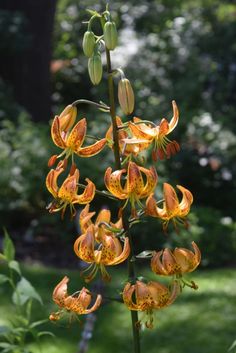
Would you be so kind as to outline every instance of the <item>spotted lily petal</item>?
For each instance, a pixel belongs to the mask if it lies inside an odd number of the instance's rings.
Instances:
[[[120,199],[126,199],[127,197],[127,193],[121,185],[121,177],[123,173],[125,173],[126,170],[125,169],[119,170],[112,172],[112,168],[110,167],[108,167],[105,173],[104,180],[106,186],[109,191],[115,196]]]
[[[61,133],[59,117],[57,116],[56,115],[52,123],[51,130],[51,136],[53,141],[55,145],[63,149],[64,148],[66,148],[66,143],[63,138]]]
[[[48,190],[53,196],[55,198],[57,198],[59,189],[57,184],[57,180],[59,176],[64,170],[64,168],[59,166],[58,168],[50,170],[46,178],[46,186]]]
[[[97,154],[103,149],[106,144],[106,139],[104,138],[89,146],[85,147],[82,148],[82,147],[75,150],[75,153],[82,157],[89,157],[93,156]]]
[[[85,118],[83,118],[74,126],[69,135],[66,142],[68,147],[72,150],[74,151],[78,151],[78,150],[81,146],[82,145],[85,138],[87,127],[87,123]]]
[[[86,262],[91,263],[95,261],[94,252],[95,235],[94,234],[94,225],[90,225],[84,234],[77,238],[77,239],[74,244],[74,251],[77,256],[81,259]]]
[[[73,204],[77,203],[81,204],[85,204],[90,203],[93,199],[95,195],[96,188],[95,185],[90,179],[86,178],[87,185],[84,191],[81,195],[75,195],[73,199]]]

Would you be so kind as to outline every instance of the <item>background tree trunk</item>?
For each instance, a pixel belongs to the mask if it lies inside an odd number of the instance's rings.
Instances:
[[[38,1],[26,0],[2,0],[0,3],[0,11],[5,10],[6,14],[10,12],[13,16],[18,13],[22,15],[25,21],[24,26],[24,34],[28,40],[26,45],[12,52],[7,50],[3,51],[0,56],[0,75],[5,80],[12,85],[15,99],[29,111],[35,121],[47,121],[50,116],[50,98],[51,94],[50,83],[50,66],[52,47],[52,37],[54,18],[56,7],[56,0],[42,0]]]

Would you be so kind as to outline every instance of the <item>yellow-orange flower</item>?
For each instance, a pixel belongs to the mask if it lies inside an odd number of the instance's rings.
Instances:
[[[194,252],[184,248],[175,248],[173,252],[167,248],[161,251],[155,252],[153,257],[151,261],[151,267],[152,271],[158,275],[168,276],[171,275],[182,275],[182,274],[194,271],[200,263],[201,259],[201,254],[199,249],[195,242],[192,242],[192,246],[194,250]]]
[[[79,121],[73,126],[75,119],[76,112],[74,111],[69,115],[65,113],[55,117],[52,123],[51,129],[51,133],[52,139],[56,146],[64,150],[61,154],[57,156],[58,158],[64,155],[66,159],[67,158],[74,153],[81,157],[90,157],[95,155],[102,150],[106,143],[106,137],[100,140],[91,145],[84,147],[82,147],[85,137],[86,137],[87,125],[86,119],[84,118]],[[75,107],[71,106],[72,108],[75,109]]]
[[[118,170],[113,172],[111,167],[107,168],[106,173],[105,171],[104,181],[107,188],[113,195],[122,200],[127,200],[123,207],[125,207],[129,199],[130,200],[131,206],[132,215],[136,216],[135,203],[137,203],[142,206],[139,200],[148,197],[152,193],[156,186],[157,182],[157,175],[156,171],[154,167],[147,169],[139,166],[133,162],[129,162],[128,166],[127,175],[127,179],[123,187],[121,178],[124,173],[126,173],[126,169]],[[143,178],[142,173],[145,175],[146,179],[146,184]]]
[[[110,266],[119,264],[127,259],[129,255],[130,251],[130,247],[128,237],[125,237],[124,242],[123,249],[121,243],[121,242],[105,225],[101,225],[99,230],[99,225],[90,224],[86,229],[84,234],[78,237],[74,244],[74,250],[76,255],[81,259],[86,262],[91,264],[84,272],[85,280],[88,282],[92,280],[96,275],[99,268],[102,275],[103,280],[110,281],[110,275],[106,272],[105,266]]]
[[[72,170],[60,187],[58,187],[57,180],[60,174],[64,171],[63,162],[59,162],[59,163],[56,169],[51,169],[46,178],[46,185],[49,192],[51,193],[55,200],[50,204],[48,208],[50,213],[60,211],[62,210],[62,217],[63,217],[67,206],[69,205],[71,212],[72,216],[74,216],[76,211],[75,210],[74,204],[86,204],[92,201],[94,197],[96,188],[93,182],[86,178],[87,184],[83,193],[79,195],[77,194],[78,190],[79,170],[77,169]]]
[[[165,286],[157,282],[152,281],[146,284],[140,281],[136,281],[136,283],[132,284],[128,282],[124,288],[123,293],[123,300],[126,305],[130,310],[141,311],[145,311],[148,317],[145,323],[148,328],[153,328],[153,310],[158,309],[168,306],[173,303],[179,293],[180,288],[178,282],[174,281],[171,291]]]
[[[169,221],[172,220],[176,228],[177,223],[182,223],[187,227],[187,223],[185,219],[190,210],[190,207],[193,201],[193,197],[191,192],[182,186],[178,185],[176,186],[181,192],[183,196],[181,202],[179,202],[177,195],[173,187],[169,183],[164,183],[163,188],[164,199],[163,204],[163,208],[159,208],[156,203],[153,193],[149,196],[146,202],[146,213],[153,217],[157,217],[163,220],[163,229],[166,230],[168,226]]]
[[[100,294],[97,295],[95,302],[90,308],[88,308],[91,303],[92,299],[92,294],[84,287],[78,292],[72,295],[68,295],[67,289],[67,285],[69,281],[69,279],[66,275],[55,288],[53,292],[53,301],[62,309],[58,312],[51,314],[49,318],[54,321],[60,319],[60,315],[62,314],[63,310],[69,311],[79,315],[88,314],[98,309],[101,303],[102,298]]]
[[[161,121],[159,125],[152,128],[150,124],[142,123],[141,119],[134,117],[132,122],[129,123],[129,127],[132,132],[133,136],[138,139],[142,139],[146,140],[150,143],[154,142],[154,145],[152,154],[153,160],[157,160],[157,158],[164,159],[165,157],[170,158],[170,156],[178,152],[180,148],[178,143],[175,141],[170,141],[167,137],[168,134],[173,131],[177,124],[178,123],[179,115],[178,109],[175,101],[172,101],[173,113],[173,117],[169,123],[164,117]]]
[[[128,127],[126,128],[121,128],[123,129],[119,128],[122,127],[122,122],[121,118],[117,116],[116,119],[117,126],[119,127],[118,134],[119,143],[119,147],[121,155],[123,155],[127,156],[131,154],[135,156],[137,156],[140,152],[144,150],[149,146],[151,142],[150,141],[146,139],[133,137]],[[108,146],[112,148],[113,146],[113,128],[111,124],[106,134],[106,138],[107,140]]]

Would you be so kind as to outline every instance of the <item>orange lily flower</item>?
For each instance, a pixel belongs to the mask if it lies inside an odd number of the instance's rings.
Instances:
[[[56,157],[58,158],[64,155],[66,159],[71,155],[73,156],[74,153],[81,157],[90,157],[95,155],[101,151],[104,147],[106,143],[106,138],[104,138],[87,147],[81,147],[83,143],[86,136],[87,127],[87,123],[85,118],[82,119],[72,127],[74,123],[76,112],[75,110],[70,114],[66,114],[65,110],[71,106],[68,106],[60,116],[55,116],[51,128],[51,133],[52,139],[56,146],[64,150],[61,154]],[[51,166],[53,161],[54,160],[49,159],[49,165]],[[73,106],[71,109],[76,109]]]
[[[67,288],[67,284],[69,281],[69,279],[66,275],[55,288],[53,292],[53,301],[62,309],[58,312],[52,313],[49,318],[54,321],[60,319],[60,315],[63,313],[63,309],[74,313],[79,315],[88,314],[96,310],[100,306],[102,298],[100,294],[97,295],[95,302],[90,308],[88,308],[91,302],[92,298],[92,294],[84,286],[80,291],[75,293],[72,295],[68,295]]]
[[[164,183],[163,188],[164,199],[163,204],[163,208],[159,208],[154,197],[152,193],[148,198],[146,202],[146,213],[153,217],[157,217],[163,220],[163,228],[165,232],[167,228],[169,221],[172,220],[176,229],[177,222],[186,226],[188,225],[185,219],[184,219],[190,211],[190,207],[193,201],[193,196],[191,192],[182,186],[178,185],[177,184],[177,188],[182,192],[182,199],[180,203],[177,196],[177,195],[173,187],[169,183]]]
[[[162,308],[168,306],[173,303],[180,291],[179,285],[177,281],[174,281],[171,291],[166,287],[158,282],[151,281],[146,284],[137,280],[135,284],[127,283],[123,291],[123,300],[129,310],[142,311],[146,311],[147,318],[145,324],[147,328],[153,328],[153,310]]]
[[[89,225],[84,234],[78,237],[74,244],[74,250],[76,255],[81,259],[86,262],[91,264],[84,272],[90,271],[88,275],[85,275],[85,281],[88,282],[92,280],[96,275],[99,268],[102,275],[103,280],[108,281],[110,280],[110,276],[106,270],[104,266],[110,266],[119,264],[127,259],[130,253],[130,247],[128,237],[125,237],[124,244],[122,249],[121,241],[110,231],[106,229],[104,225],[101,226],[101,231],[99,232],[94,224]]]
[[[54,197],[55,201],[50,204],[48,208],[50,213],[55,212],[62,210],[62,216],[63,218],[67,205],[68,207],[69,204],[72,216],[74,216],[76,212],[74,204],[85,204],[89,203],[93,200],[95,193],[96,189],[94,183],[90,179],[86,178],[87,184],[83,193],[80,195],[77,194],[78,190],[79,173],[78,169],[71,170],[71,174],[69,174],[61,186],[62,187],[58,187],[57,180],[60,174],[64,171],[63,162],[61,161],[58,165],[56,169],[51,169],[46,178],[46,185],[48,190],[52,195]]]
[[[184,248],[176,248],[173,252],[167,248],[161,251],[155,252],[153,257],[151,261],[151,267],[152,271],[158,275],[168,276],[171,275],[181,275],[184,273],[192,272],[197,268],[200,263],[201,259],[201,254],[199,249],[195,242],[192,242],[192,246],[194,250],[194,252]]]
[[[133,138],[132,134],[128,134],[128,128],[124,129],[118,129],[119,147],[121,155],[123,155],[127,156],[131,154],[135,156],[137,156],[140,152],[144,150],[149,146],[151,142],[149,140],[141,138]],[[106,134],[106,139],[109,147],[112,148],[113,146],[113,128],[111,124]],[[116,118],[117,126],[120,127],[122,126],[122,122],[121,118],[117,116]]]
[[[113,195],[122,200],[127,199],[123,208],[124,208],[130,199],[132,215],[135,217],[136,216],[135,203],[138,203],[142,208],[142,203],[138,200],[148,197],[152,193],[156,186],[157,182],[157,175],[156,171],[154,167],[147,169],[139,166],[133,162],[129,162],[128,167],[127,176],[127,180],[124,186],[122,186],[121,181],[122,174],[126,173],[126,169],[118,170],[113,172],[111,167],[107,168],[106,173],[105,171],[104,181],[107,188]],[[146,183],[144,183],[142,172],[146,178]]]
[[[89,208],[90,206],[88,203],[83,210],[81,212],[79,218],[79,222],[81,230],[82,233],[87,232],[86,231],[91,224],[94,224],[95,233],[95,237],[98,242],[100,238],[101,240],[100,233],[105,231],[104,230],[105,228],[106,232],[111,231],[111,233],[115,232],[119,232],[123,229],[122,220],[120,217],[116,223],[112,223],[111,220],[111,211],[105,208],[103,209],[99,212],[95,222],[93,223],[91,219],[96,213],[97,212],[89,212]]]
[[[134,117],[132,122],[129,123],[130,130],[132,131],[134,137],[138,139],[144,139],[149,141],[149,143],[154,142],[154,146],[152,154],[153,160],[157,161],[157,158],[164,159],[165,157],[169,158],[180,150],[179,144],[175,141],[170,141],[167,137],[168,134],[173,131],[177,124],[178,123],[179,115],[178,109],[175,101],[172,101],[173,113],[173,117],[169,123],[164,117],[161,121],[160,124],[155,127],[151,127],[150,125],[143,123],[141,119]]]

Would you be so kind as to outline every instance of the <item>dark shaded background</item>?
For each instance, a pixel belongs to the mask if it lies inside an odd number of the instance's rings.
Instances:
[[[158,122],[163,116],[171,118],[171,100],[176,99],[180,112],[180,121],[172,136],[181,143],[181,152],[170,160],[158,163],[157,168],[160,180],[159,191],[164,180],[185,186],[193,192],[195,201],[190,218],[191,226],[188,231],[184,230],[179,235],[171,231],[167,237],[162,234],[161,227],[155,220],[137,227],[136,251],[144,248],[155,248],[165,245],[188,244],[193,240],[197,241],[203,252],[203,266],[235,266],[236,235],[235,216],[235,162],[236,150],[235,142],[236,48],[236,6],[233,1],[208,0],[146,1],[131,1],[112,1],[111,8],[118,26],[120,35],[119,46],[112,55],[114,66],[122,66],[133,85],[136,95],[135,115]],[[91,85],[87,71],[87,60],[83,55],[81,45],[86,26],[83,22],[88,18],[85,8],[104,9],[104,4],[94,6],[94,1],[50,0],[31,1],[3,0],[0,4],[0,121],[0,224],[6,227],[15,240],[20,258],[65,266],[74,266],[76,260],[71,249],[77,226],[76,222],[69,222],[69,216],[63,223],[58,215],[48,215],[45,208],[50,199],[44,184],[49,156],[56,151],[50,139],[50,120],[68,104],[79,98],[107,101],[106,80],[97,87]],[[108,148],[101,156],[79,162],[82,178],[91,175],[98,188],[103,188],[102,174],[109,163],[112,163],[112,156]],[[100,112],[82,106],[79,117],[85,112],[89,122],[90,134],[104,134],[108,126],[107,117]],[[93,207],[104,205],[107,201],[98,198]],[[58,251],[61,255],[58,261]]]

